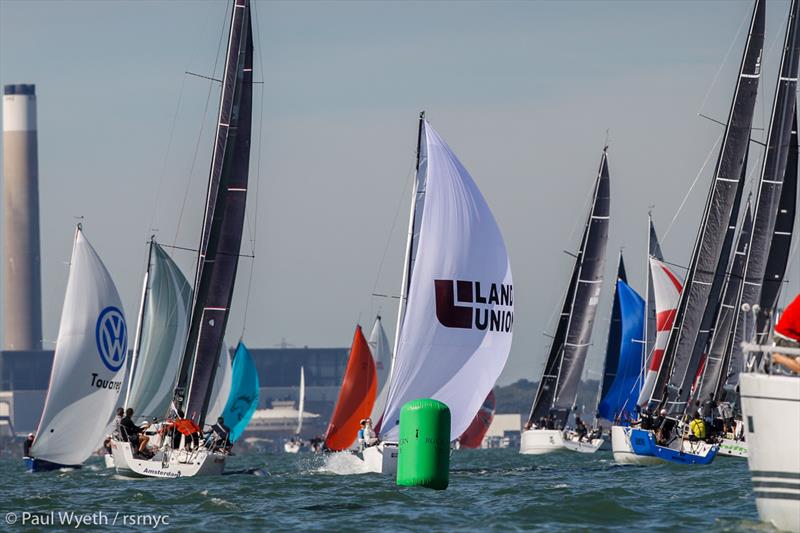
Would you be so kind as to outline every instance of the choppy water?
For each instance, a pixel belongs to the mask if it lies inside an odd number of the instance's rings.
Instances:
[[[360,474],[359,461],[347,456],[279,455],[253,455],[230,458],[226,476],[172,480],[130,480],[117,478],[95,457],[80,471],[25,474],[21,461],[0,459],[0,531],[31,531],[32,517],[22,526],[23,512],[53,514],[56,524],[62,519],[58,512],[94,513],[100,529],[130,528],[130,520],[151,524],[158,517],[168,517],[156,529],[223,532],[297,528],[323,530],[469,530],[612,531],[649,530],[772,531],[772,527],[759,523],[745,460],[718,457],[710,467],[684,467],[672,465],[641,467],[615,465],[609,451],[590,455],[562,453],[536,457],[521,456],[514,450],[472,450],[456,452],[452,457],[450,487],[445,491],[397,487],[390,477],[373,474]],[[4,522],[10,512],[18,519],[12,526]],[[152,529],[152,524],[133,529]]]

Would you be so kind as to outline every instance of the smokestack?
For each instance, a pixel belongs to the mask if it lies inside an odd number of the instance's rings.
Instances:
[[[40,350],[42,342],[39,220],[38,179],[38,163],[35,86],[31,84],[4,85],[3,104],[3,203],[4,255],[2,287],[4,330],[4,350]]]

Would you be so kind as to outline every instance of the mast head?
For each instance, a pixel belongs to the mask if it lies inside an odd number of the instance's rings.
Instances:
[[[422,110],[419,114],[420,121],[421,120],[425,120],[425,110]]]

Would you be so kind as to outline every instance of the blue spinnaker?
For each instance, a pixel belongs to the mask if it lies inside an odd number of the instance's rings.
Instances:
[[[623,280],[617,280],[617,295],[619,299],[621,322],[621,328],[620,353],[616,376],[607,393],[598,406],[600,416],[611,421],[624,421],[632,418],[641,386],[641,371],[643,343],[643,330],[645,307],[644,300],[629,286]]]
[[[230,429],[230,442],[235,442],[244,431],[258,405],[259,393],[259,382],[257,370],[249,352],[243,343],[239,342],[233,360],[231,390],[223,412],[225,423]]]

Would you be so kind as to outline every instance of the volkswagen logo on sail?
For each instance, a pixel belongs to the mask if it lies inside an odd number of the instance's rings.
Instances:
[[[107,368],[113,372],[118,371],[124,363],[127,349],[127,331],[124,317],[121,310],[113,306],[109,306],[102,310],[98,318],[96,326],[96,342],[101,361]]]

